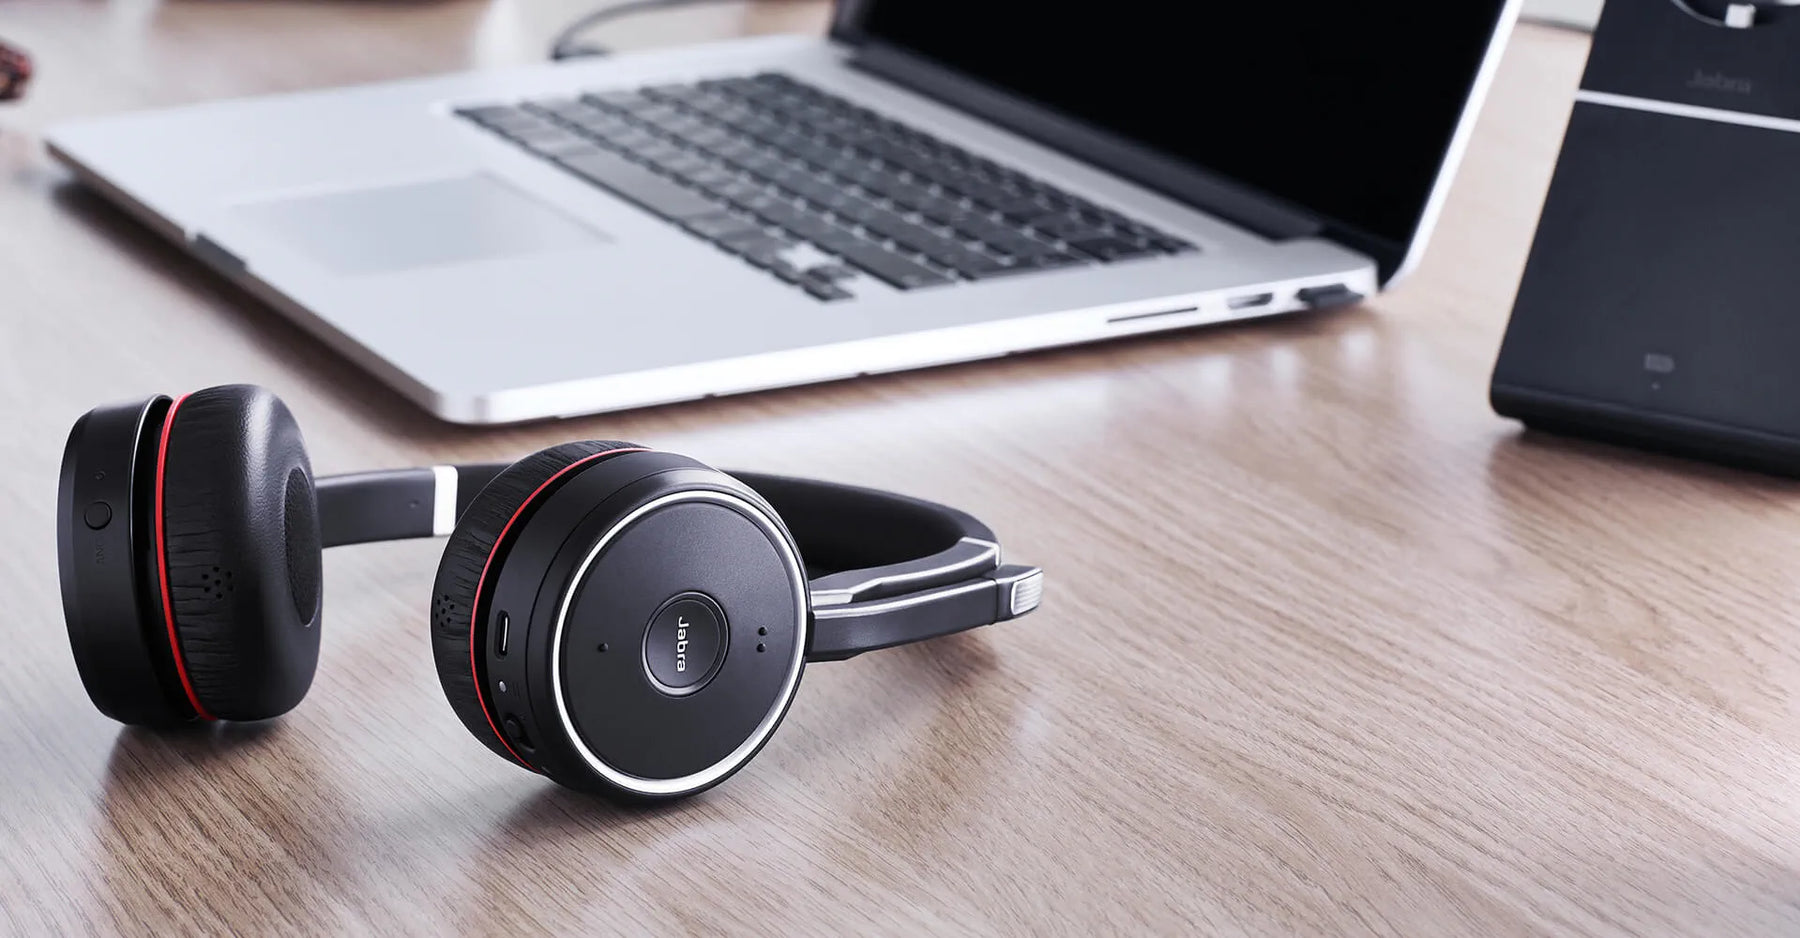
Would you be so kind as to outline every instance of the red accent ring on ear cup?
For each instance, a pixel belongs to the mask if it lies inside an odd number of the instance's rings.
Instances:
[[[154,533],[159,587],[168,640],[179,681],[186,698],[199,718],[210,721],[217,719],[203,707],[191,682],[178,638],[172,603],[165,531],[165,478],[170,435],[178,411],[188,395],[182,395],[171,404],[164,418],[159,442],[155,480],[154,511]]]
[[[478,631],[481,598],[488,572],[505,543],[506,536],[536,499],[562,477],[583,466],[601,459],[626,453],[649,451],[643,447],[626,447],[591,454],[562,468],[541,484],[524,499],[499,532],[477,579],[473,596],[469,634],[469,663],[472,681],[478,702],[489,727],[509,755],[521,765],[533,771],[538,771],[514,750],[509,741],[494,722],[492,711],[486,700],[477,669]]]

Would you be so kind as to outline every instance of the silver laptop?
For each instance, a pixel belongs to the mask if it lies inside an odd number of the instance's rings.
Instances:
[[[1516,13],[1517,0],[1110,5],[1102,15],[1067,15],[1053,6],[928,0],[842,0],[829,39],[778,37],[131,114],[60,126],[48,134],[52,152],[85,181],[448,421],[489,424],[582,414],[997,356],[1019,351],[1351,303],[1392,283],[1417,261]]]

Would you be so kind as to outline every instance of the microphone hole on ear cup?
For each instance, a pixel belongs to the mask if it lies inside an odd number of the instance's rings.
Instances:
[[[210,600],[222,600],[228,598],[234,591],[234,585],[232,571],[214,565],[209,572],[201,573],[200,584],[203,596]]]
[[[456,614],[457,606],[449,594],[441,594],[438,599],[434,602],[433,613],[437,628],[449,628]]]

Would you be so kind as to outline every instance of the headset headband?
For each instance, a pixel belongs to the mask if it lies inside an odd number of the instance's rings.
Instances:
[[[1000,546],[991,529],[970,515],[944,505],[881,491],[820,481],[744,472],[729,472],[764,498],[789,528],[807,566],[815,626],[808,661],[842,660],[866,652],[941,636],[1018,617],[1037,607],[1042,595],[1042,572],[1036,568],[1002,564]],[[501,463],[381,471],[324,477],[316,482],[323,547],[449,535],[478,492],[507,467]]]

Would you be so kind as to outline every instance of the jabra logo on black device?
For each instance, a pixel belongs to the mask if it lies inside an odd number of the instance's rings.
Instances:
[[[688,624],[683,617],[678,617],[676,638],[676,672],[685,672],[687,668],[687,661],[686,652],[688,644]]]
[[[1754,92],[1754,83],[1749,79],[1728,76],[1721,72],[1709,73],[1701,69],[1696,69],[1692,78],[1686,84],[1691,89],[1724,92],[1747,95]]]

